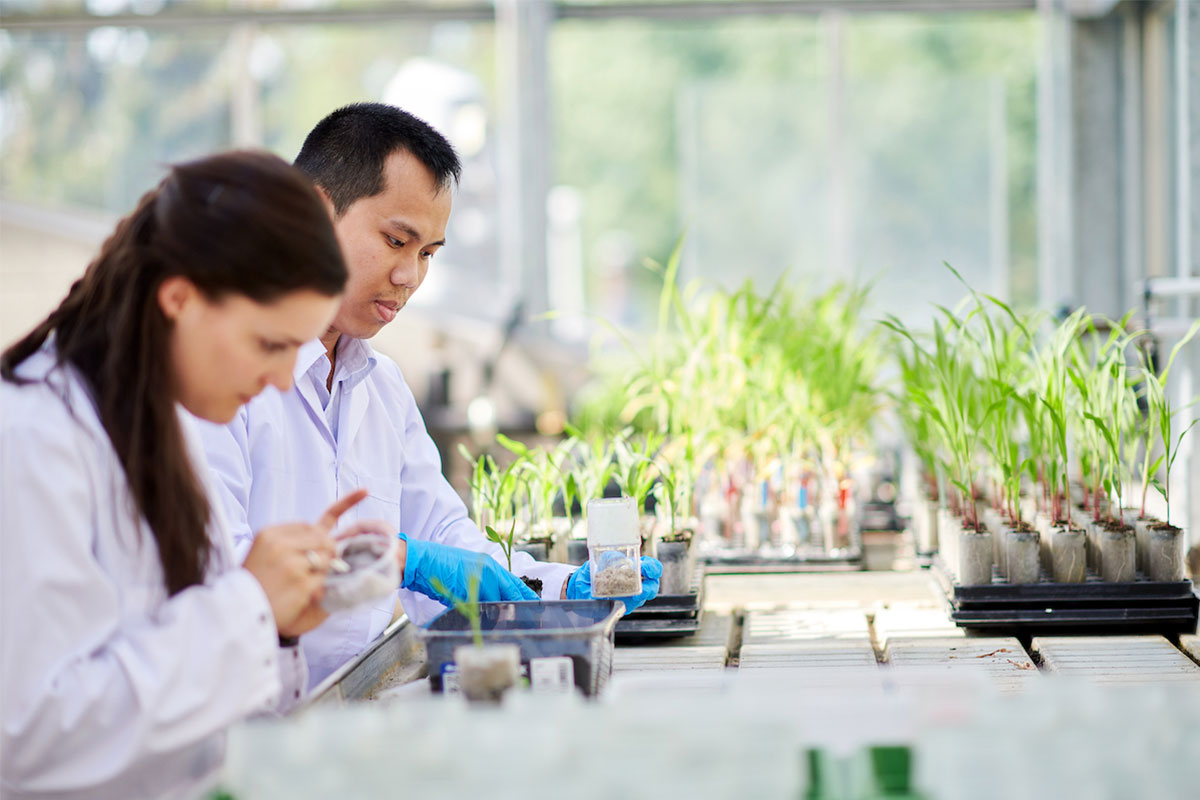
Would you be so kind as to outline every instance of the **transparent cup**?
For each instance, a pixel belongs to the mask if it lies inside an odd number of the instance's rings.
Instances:
[[[400,583],[399,567],[396,556],[398,546],[397,537],[379,532],[365,531],[338,541],[337,555],[349,566],[349,571],[342,573],[330,572],[325,581],[325,593],[322,600],[322,606],[329,614],[346,610],[384,598],[397,589]]]

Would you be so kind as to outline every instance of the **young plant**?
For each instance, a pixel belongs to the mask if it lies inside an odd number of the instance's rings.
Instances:
[[[1146,387],[1145,396],[1148,408],[1148,435],[1144,445],[1145,451],[1143,466],[1143,491],[1141,515],[1145,516],[1146,488],[1151,485],[1162,495],[1167,508],[1165,523],[1170,525],[1170,471],[1180,451],[1182,440],[1200,419],[1193,419],[1176,438],[1173,433],[1173,417],[1176,412],[1172,407],[1166,388],[1168,376],[1175,359],[1184,346],[1193,339],[1200,330],[1200,321],[1197,321],[1174,347],[1161,373],[1156,375],[1147,357],[1143,362],[1143,378]],[[1154,444],[1151,437],[1157,434],[1162,451],[1151,464],[1150,459]],[[1165,468],[1164,480],[1160,482],[1155,477],[1160,468]],[[1185,409],[1197,402],[1193,400]]]
[[[509,530],[507,534],[499,532],[491,526],[485,526],[485,533],[488,540],[500,546],[506,558],[506,565],[509,572],[512,572],[512,557],[516,525],[516,520],[514,516]]]
[[[585,518],[588,500],[604,497],[605,489],[613,475],[614,467],[612,450],[605,437],[597,432],[587,435],[569,423],[565,428],[571,439],[571,450],[576,473],[575,490],[583,512]]]
[[[615,459],[615,468],[613,476],[623,496],[632,498],[639,514],[644,514],[646,500],[650,495],[658,478],[658,470],[655,458],[664,437],[656,434],[647,434],[642,437],[640,443],[636,442],[632,429],[626,429],[614,439],[613,448]]]
[[[1038,355],[1036,384],[1041,393],[1037,398],[1043,412],[1032,428],[1044,438],[1042,478],[1046,481],[1050,500],[1050,515],[1053,523],[1070,524],[1072,507],[1070,491],[1070,450],[1068,444],[1068,420],[1073,414],[1072,397],[1069,393],[1067,356],[1087,315],[1085,309],[1078,309],[1056,328],[1045,348]],[[1060,498],[1060,489],[1065,498],[1065,508]]]
[[[1108,339],[1101,346],[1092,323],[1093,345],[1090,361],[1081,355],[1083,348],[1076,348],[1076,358],[1069,375],[1080,396],[1080,413],[1084,421],[1083,430],[1084,451],[1093,469],[1092,476],[1096,517],[1100,514],[1100,489],[1103,488],[1106,500],[1115,494],[1117,499],[1116,521],[1120,521],[1123,498],[1122,487],[1131,472],[1123,456],[1122,443],[1136,433],[1136,400],[1125,362],[1125,349],[1140,333],[1125,333],[1131,312],[1119,322],[1111,324]],[[1111,505],[1106,512],[1110,521],[1114,520]]]
[[[927,378],[923,385],[910,387],[909,397],[930,419],[945,451],[950,481],[960,492],[963,515],[967,525],[982,530],[974,493],[974,479],[976,472],[976,454],[988,414],[983,404],[979,381],[971,366],[964,327],[970,318],[960,319],[954,312],[939,306],[938,310],[948,323],[944,326],[939,318],[934,320],[932,346],[926,350],[897,317],[890,316],[880,322],[907,342]]]
[[[468,620],[471,628],[474,645],[479,649],[483,649],[482,623],[479,602],[480,572],[476,571],[467,577],[467,596],[466,600],[456,597],[438,577],[431,578],[431,584],[435,591],[447,601]]]
[[[514,524],[514,535],[518,501],[525,481],[523,459],[519,456],[502,470],[490,454],[484,453],[474,459],[467,449],[460,444],[459,449],[461,455],[473,464],[469,482],[472,493],[472,505],[475,524],[481,529],[486,529],[490,523],[511,520]]]

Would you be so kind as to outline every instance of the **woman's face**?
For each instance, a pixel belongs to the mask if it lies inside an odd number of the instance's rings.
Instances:
[[[157,293],[161,309],[172,323],[170,349],[176,388],[176,400],[197,417],[221,424],[231,421],[239,408],[271,384],[283,392],[291,387],[298,348],[326,331],[337,310],[341,297],[329,297],[310,290],[297,290],[263,305],[237,293],[212,302],[186,278],[177,277],[166,280]]]

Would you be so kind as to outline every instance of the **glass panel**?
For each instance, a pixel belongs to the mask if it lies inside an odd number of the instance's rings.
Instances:
[[[229,144],[230,138],[229,77],[224,61],[228,33],[203,29],[188,33],[102,26],[87,32],[67,33],[0,32],[0,191],[12,199],[46,205],[78,205],[124,213],[161,176],[163,164],[197,156]]]
[[[412,302],[413,306],[451,306],[469,314],[487,314],[499,283],[497,252],[493,64],[493,25],[489,23],[448,22],[433,24],[392,23],[369,26],[265,26],[251,49],[250,68],[261,85],[264,145],[288,159],[295,158],[310,128],[327,113],[350,102],[382,101],[398,105],[433,125],[451,140],[463,161],[463,172],[447,234],[447,246],[434,258],[434,265]]]
[[[894,311],[927,308],[926,301],[952,302],[961,295],[940,263],[949,260],[986,290],[1031,302],[1036,286],[1035,126],[1036,20],[1031,13],[959,15],[779,16],[682,23],[658,21],[560,22],[553,31],[551,71],[556,179],[580,192],[580,241],[592,310],[626,322],[650,317],[655,278],[637,265],[643,256],[665,257],[681,229],[687,230],[686,269],[729,286],[750,276],[766,287],[787,269],[799,279],[880,278],[875,298]]]

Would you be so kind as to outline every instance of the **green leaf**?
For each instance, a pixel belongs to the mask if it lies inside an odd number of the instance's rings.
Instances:
[[[523,443],[515,440],[502,433],[497,433],[495,437],[497,442],[514,454],[520,456],[528,457],[531,453],[530,448]]]

